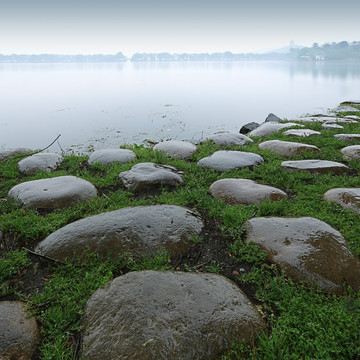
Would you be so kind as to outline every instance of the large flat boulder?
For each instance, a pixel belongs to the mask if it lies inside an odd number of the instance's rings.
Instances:
[[[49,172],[56,169],[62,162],[63,158],[61,155],[53,153],[38,153],[25,158],[18,162],[18,167],[19,171],[25,174],[32,174],[39,171],[44,171]]]
[[[299,124],[288,122],[290,123],[288,123],[267,122],[262,124],[254,130],[249,133],[248,136],[264,137],[269,135],[275,132],[277,132],[285,128],[291,127],[294,126],[304,126]]]
[[[115,279],[94,293],[86,304],[82,324],[83,331],[82,340],[82,356],[88,360],[111,360],[115,359],[150,360],[158,359],[185,360],[220,360],[223,354],[231,345],[234,340],[249,342],[265,325],[259,313],[249,300],[234,283],[222,276],[213,274],[199,273],[142,271],[129,273]]]
[[[39,253],[61,260],[72,257],[74,252],[80,255],[88,249],[92,252],[100,254],[104,259],[110,252],[112,258],[116,258],[120,253],[129,252],[136,256],[152,256],[165,250],[172,256],[176,256],[187,250],[192,244],[191,238],[195,235],[199,235],[204,225],[199,216],[188,209],[172,205],[155,205],[153,206],[141,206],[121,209],[88,217],[74,222],[63,227],[51,234],[38,245],[36,249]]]
[[[315,146],[301,143],[284,141],[276,140],[270,140],[259,144],[259,148],[271,151],[280,155],[284,157],[289,157],[300,154],[303,152],[320,152],[319,148]]]
[[[360,134],[335,134],[334,137],[335,138],[338,140],[349,142],[354,141],[360,141]]]
[[[0,153],[0,161],[4,160],[13,156],[24,154],[25,155],[30,153],[34,151],[28,148],[15,148],[17,149],[5,150],[1,150]]]
[[[246,243],[252,241],[267,251],[269,261],[278,265],[290,277],[296,282],[305,281],[315,288],[319,286],[327,291],[337,294],[343,294],[345,290],[344,285],[349,285],[357,292],[360,288],[360,261],[349,249],[345,240],[341,234],[326,223],[312,217],[292,218],[272,218],[252,218],[244,224],[247,234]]]
[[[8,196],[14,199],[22,205],[27,208],[56,209],[66,207],[76,203],[88,200],[96,196],[97,194],[96,188],[89,182],[80,178],[72,176],[61,176],[59,177],[30,181],[19,184],[15,186],[9,191]]]
[[[343,105],[356,106],[360,106],[360,100],[348,100],[346,101],[345,101],[339,104],[342,106]]]
[[[341,150],[341,151],[343,155],[346,160],[360,160],[360,145],[351,145],[353,146],[348,146],[342,149]]]
[[[309,117],[304,117],[296,119],[296,121],[304,123],[343,123],[348,124],[357,123],[357,121],[353,119],[347,118],[338,117],[320,116],[311,116]]]
[[[103,149],[94,151],[90,156],[88,160],[88,164],[91,165],[97,163],[106,164],[104,165],[109,164],[113,162],[121,163],[125,163],[134,159],[135,159],[136,156],[134,152],[128,149],[122,149],[118,148],[120,149]]]
[[[309,129],[290,129],[283,132],[283,135],[288,136],[307,137],[315,135],[319,135],[321,134],[320,132]]]
[[[332,110],[334,113],[338,113],[340,114],[346,112],[360,112],[360,109],[354,107],[349,105],[343,105],[345,106],[340,106]]]
[[[284,161],[280,165],[288,170],[301,170],[306,171],[312,173],[333,173],[337,175],[341,175],[350,173],[351,169],[342,163],[324,160],[300,160],[296,161]]]
[[[333,201],[339,204],[346,209],[359,213],[360,213],[360,188],[334,188],[327,191],[324,195],[324,199],[328,201]]]
[[[190,157],[192,153],[196,151],[197,147],[193,144],[187,141],[170,140],[168,141],[164,141],[157,144],[153,147],[153,150],[157,150],[165,152],[169,157],[176,158],[186,160]]]
[[[322,124],[322,128],[326,130],[339,130],[344,129],[344,127],[338,124],[334,123],[327,122]]]
[[[214,153],[210,156],[204,158],[198,161],[197,165],[200,166],[218,170],[218,171],[223,172],[227,170],[236,168],[239,169],[247,167],[252,167],[258,165],[263,162],[263,158],[260,155],[248,152],[234,151],[230,151],[222,150]]]
[[[200,144],[208,141],[212,141],[216,144],[222,146],[242,146],[253,142],[253,140],[243,134],[229,131],[220,131],[212,135],[206,137],[200,140]]]
[[[286,193],[276,188],[270,186],[259,184],[251,180],[245,179],[221,179],[214,182],[210,187],[210,191],[213,196],[226,202],[232,204],[242,204],[246,205],[262,202],[266,200],[275,201],[288,197]]]

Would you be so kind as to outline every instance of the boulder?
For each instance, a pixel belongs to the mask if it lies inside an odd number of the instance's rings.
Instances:
[[[360,100],[347,100],[349,101],[345,101],[339,104],[342,106],[344,105],[355,106],[360,106]]]
[[[88,160],[88,164],[91,165],[96,163],[107,164],[114,162],[121,163],[125,163],[134,159],[135,159],[136,156],[134,152],[128,149],[100,149],[102,150],[97,150],[93,152],[90,156]]]
[[[334,113],[338,113],[351,112],[360,112],[360,109],[359,109],[352,106],[346,105],[344,106],[340,106],[334,109],[333,110]]]
[[[353,146],[348,146],[342,149],[341,151],[343,155],[346,160],[360,160],[360,145],[351,145]]]
[[[327,191],[324,195],[324,199],[328,201],[333,201],[339,204],[346,209],[359,213],[360,213],[360,188],[335,188]]]
[[[270,186],[259,184],[251,180],[243,179],[221,179],[214,182],[210,187],[210,191],[213,196],[226,202],[232,204],[242,204],[246,205],[262,202],[266,200],[275,201],[288,197],[286,193],[276,188]]]
[[[260,126],[260,124],[255,122],[251,122],[242,126],[239,132],[242,134],[247,134],[252,131],[256,129],[256,128]]]
[[[360,116],[354,115],[346,115],[348,116],[344,116],[343,119],[345,119],[356,120],[356,121],[360,120]]]
[[[323,123],[325,122],[330,123],[334,123],[338,122],[342,120],[343,119],[339,117],[323,116],[309,116],[305,117],[301,117],[296,119],[296,121],[303,123],[318,123],[316,122]]]
[[[300,160],[296,161],[284,161],[280,165],[288,170],[303,170],[312,173],[333,173],[336,175],[341,175],[351,173],[351,169],[345,165],[341,163],[337,162],[322,160]]]
[[[346,290],[344,285],[349,285],[357,292],[360,288],[360,261],[349,249],[342,235],[326,223],[312,217],[292,218],[252,218],[243,225],[247,231],[246,243],[252,241],[267,252],[269,261],[276,264],[291,278],[297,283],[305,281],[315,288],[319,286],[329,292],[342,295]]]
[[[248,342],[266,326],[259,313],[249,300],[235,284],[226,278],[217,274],[172,272],[141,271],[126,274],[115,279],[95,292],[86,303],[82,324],[82,356],[88,360],[96,360],[100,358],[104,360],[118,359],[147,360],[160,359],[183,360],[187,359],[206,360],[220,360],[224,352],[228,350],[234,340]]]
[[[169,156],[173,158],[176,158],[186,160],[190,157],[192,153],[196,151],[197,147],[193,144],[189,142],[185,141],[169,140],[171,141],[164,141],[157,144],[153,147],[153,150],[159,150],[164,152]]]
[[[253,142],[253,140],[242,134],[234,132],[226,131],[221,131],[206,137],[200,140],[200,144],[208,141],[212,141],[216,144],[222,146],[240,146],[248,144]]]
[[[288,136],[307,137],[315,135],[319,135],[321,134],[320,132],[309,129],[291,129],[284,132],[283,131],[283,135]]]
[[[259,148],[271,151],[277,154],[281,155],[285,157],[289,157],[300,154],[303,152],[320,152],[319,148],[315,146],[301,143],[276,140],[270,140],[259,144]]]
[[[252,153],[248,152],[234,151],[230,151],[222,150],[214,153],[210,156],[204,158],[198,161],[197,165],[200,166],[218,170],[218,171],[223,172],[230,169],[239,169],[247,167],[252,167],[258,165],[263,162],[263,158],[259,155]]]
[[[63,158],[61,155],[53,153],[38,153],[25,158],[18,162],[18,167],[19,171],[25,174],[31,174],[35,173],[39,171],[44,171],[49,172],[56,169],[62,162]]]
[[[259,127],[252,131],[248,134],[249,136],[264,137],[269,135],[272,133],[277,132],[285,128],[295,126],[304,126],[294,123],[282,123],[268,122],[259,126]]]
[[[326,130],[331,130],[344,129],[344,127],[335,123],[331,123],[327,122],[322,124],[322,128]]]
[[[80,178],[72,176],[59,176],[61,177],[49,178],[25,182],[15,186],[9,191],[8,196],[16,200],[23,206],[27,208],[57,209],[69,206],[73,204],[88,200],[96,196],[97,194],[96,188],[89,182]]]
[[[148,192],[163,186],[173,188],[181,184],[183,180],[176,168],[171,166],[155,164],[153,163],[140,163],[133,166],[129,171],[125,171],[119,174],[119,178],[127,189],[132,192]]]
[[[354,141],[360,141],[360,134],[337,134],[333,136],[338,140],[349,142]]]
[[[197,214],[185,208],[172,205],[155,205],[153,206],[141,206],[121,209],[88,217],[69,224],[52,233],[37,246],[36,251],[40,253],[59,260],[72,257],[74,252],[80,255],[88,249],[92,252],[100,254],[104,259],[110,252],[113,259],[126,251],[136,256],[153,256],[157,253],[166,250],[172,256],[176,256],[187,250],[192,244],[192,236],[200,234],[204,224]]]
[[[35,317],[28,317],[26,304],[19,301],[0,301],[0,360],[31,360],[34,353],[40,340],[40,334]]]
[[[13,156],[24,154],[25,155],[30,153],[34,151],[33,150],[26,148],[15,148],[17,149],[7,150],[1,150],[0,153],[0,161],[4,160]]]
[[[271,113],[270,112],[265,120],[265,122],[278,122],[282,120],[282,119],[275,115],[276,114]]]

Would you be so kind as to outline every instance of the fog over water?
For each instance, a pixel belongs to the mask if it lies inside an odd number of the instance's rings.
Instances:
[[[238,131],[247,122],[262,122],[271,111],[280,117],[291,119],[306,113],[323,112],[328,108],[336,107],[341,101],[359,98],[360,80],[359,62],[183,62],[71,64],[0,64],[0,149],[19,147],[43,148],[60,134],[59,142],[64,151],[87,152],[90,144],[95,149],[133,143],[141,144],[147,139],[158,141],[168,139],[183,139],[195,141],[218,130]],[[50,151],[60,151],[58,144],[54,144]]]

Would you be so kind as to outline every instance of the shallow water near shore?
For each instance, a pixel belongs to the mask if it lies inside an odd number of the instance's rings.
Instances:
[[[148,139],[155,141],[170,139],[195,141],[218,130],[238,131],[247,122],[262,122],[271,111],[282,118],[294,118],[302,114],[323,112],[344,100],[359,98],[360,78],[360,62],[184,62],[69,64],[0,64],[0,95],[2,102],[0,109],[0,150],[18,147],[42,148],[48,145],[61,133],[60,140],[51,147],[51,151],[58,152],[62,149],[68,152],[82,153],[97,149],[135,143],[142,144]]]

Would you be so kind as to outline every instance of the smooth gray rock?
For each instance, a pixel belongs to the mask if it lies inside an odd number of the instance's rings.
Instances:
[[[190,157],[192,153],[196,151],[197,147],[193,144],[189,142],[185,141],[169,140],[171,141],[164,141],[157,144],[153,147],[153,150],[157,150],[165,152],[169,157],[176,158],[186,160]]]
[[[29,153],[33,152],[33,150],[26,148],[15,148],[17,149],[7,150],[1,150],[0,153],[0,161],[1,161],[13,156],[24,154],[24,155]]]
[[[331,123],[327,122],[322,124],[322,128],[326,130],[331,130],[344,129],[344,127],[335,123]]]
[[[283,131],[283,135],[288,136],[307,137],[315,135],[319,135],[321,134],[320,132],[309,129],[291,129],[284,132]]]
[[[282,119],[275,115],[276,114],[271,113],[270,112],[265,120],[265,122],[278,122],[282,120]]]
[[[360,110],[352,106],[346,105],[344,106],[340,106],[334,109],[333,110],[334,113],[352,112],[360,112]]]
[[[285,161],[281,163],[281,166],[289,170],[302,170],[307,171],[313,173],[327,173],[331,172],[337,175],[341,175],[346,174],[351,172],[351,169],[345,165],[341,163],[337,162],[322,160],[299,160],[297,161]]]
[[[338,140],[349,142],[354,141],[360,141],[360,134],[335,134],[334,137],[335,138]]]
[[[308,117],[305,117],[299,118],[294,121],[305,123],[344,123],[346,124],[357,123],[357,121],[353,119],[337,117],[333,117],[323,116],[324,117],[318,116],[312,116]]]
[[[36,321],[34,317],[29,318],[27,314],[27,307],[25,303],[18,301],[0,301],[0,360],[31,360],[34,353],[40,340],[40,333]]]
[[[66,207],[76,203],[88,200],[96,196],[97,194],[96,188],[89,182],[83,179],[72,176],[61,176],[59,177],[30,181],[19,184],[15,186],[9,191],[8,196],[16,200],[23,206],[27,208],[33,208],[54,209]]]
[[[91,165],[96,163],[107,164],[114,162],[123,163],[133,160],[136,156],[134,152],[128,149],[103,149],[95,151],[94,151],[90,156],[87,163]]]
[[[360,145],[351,145],[353,146],[348,146],[342,149],[341,151],[343,155],[346,160],[360,160]]]
[[[360,106],[360,100],[347,100],[349,101],[345,101],[339,104],[341,105],[344,106],[342,105],[356,106]]]
[[[286,193],[276,188],[270,186],[259,184],[251,180],[245,179],[221,179],[214,182],[210,187],[210,191],[213,196],[226,202],[232,204],[242,204],[246,205],[262,202],[266,200],[275,201],[288,197]]]
[[[357,120],[355,121],[359,122],[357,121],[360,120],[360,116],[354,115],[346,115],[348,116],[344,116],[343,119]]]
[[[242,134],[247,134],[253,130],[254,130],[261,125],[260,124],[255,122],[251,122],[242,126],[239,132]]]
[[[212,141],[216,144],[222,146],[242,146],[253,142],[253,140],[242,134],[234,132],[226,131],[221,131],[206,137],[200,140],[200,144],[208,141]]]
[[[63,227],[51,234],[37,246],[36,251],[53,258],[63,260],[67,257],[71,258],[74,252],[80,255],[87,249],[104,257],[110,252],[113,259],[122,253],[129,252],[136,256],[151,256],[166,249],[171,256],[176,256],[187,250],[192,244],[191,238],[200,233],[204,225],[198,215],[188,209],[172,205],[155,205],[153,206],[141,206],[117,210],[88,217],[74,222]]]
[[[25,174],[31,174],[35,173],[39,171],[44,171],[49,172],[56,169],[62,162],[63,158],[61,155],[53,153],[39,153],[30,156],[26,158],[19,161],[18,166],[19,171]]]
[[[120,173],[119,178],[127,189],[132,192],[145,192],[161,188],[159,187],[165,186],[173,188],[181,184],[183,180],[176,168],[171,166],[156,164],[146,162],[148,163],[140,163],[133,166],[131,170]]]
[[[244,224],[247,234],[246,243],[252,241],[267,251],[269,261],[278,265],[290,277],[296,282],[305,281],[315,288],[318,286],[332,293],[339,294],[344,294],[344,283],[351,286],[357,292],[360,288],[360,261],[355,255],[351,253],[342,235],[326,223],[312,217],[292,218],[272,218],[252,218]]]
[[[301,143],[276,140],[270,140],[259,144],[259,148],[271,151],[285,157],[289,157],[300,154],[303,152],[320,152],[319,148],[315,146]]]
[[[304,126],[294,123],[282,123],[268,122],[261,125],[257,128],[249,133],[248,136],[264,137],[269,135],[272,133],[277,132],[285,128],[291,127],[294,126]]]
[[[215,169],[221,172],[231,169],[237,168],[242,169],[240,168],[250,167],[258,165],[263,162],[263,158],[259,155],[253,153],[237,151],[230,151],[222,150],[214,153],[210,156],[204,158],[198,161],[197,165],[200,166]]]
[[[333,201],[339,204],[343,207],[351,211],[356,212],[360,214],[360,188],[335,188],[327,191],[324,195],[324,199],[328,201]]]
[[[216,274],[171,272],[142,271],[129,273],[115,279],[95,292],[88,301],[85,307],[83,320],[82,355],[86,360],[111,360],[115,359],[150,360],[160,359],[183,360],[220,360],[224,352],[228,350],[234,340],[249,342],[265,325],[259,313],[249,300],[234,283],[222,276]]]

